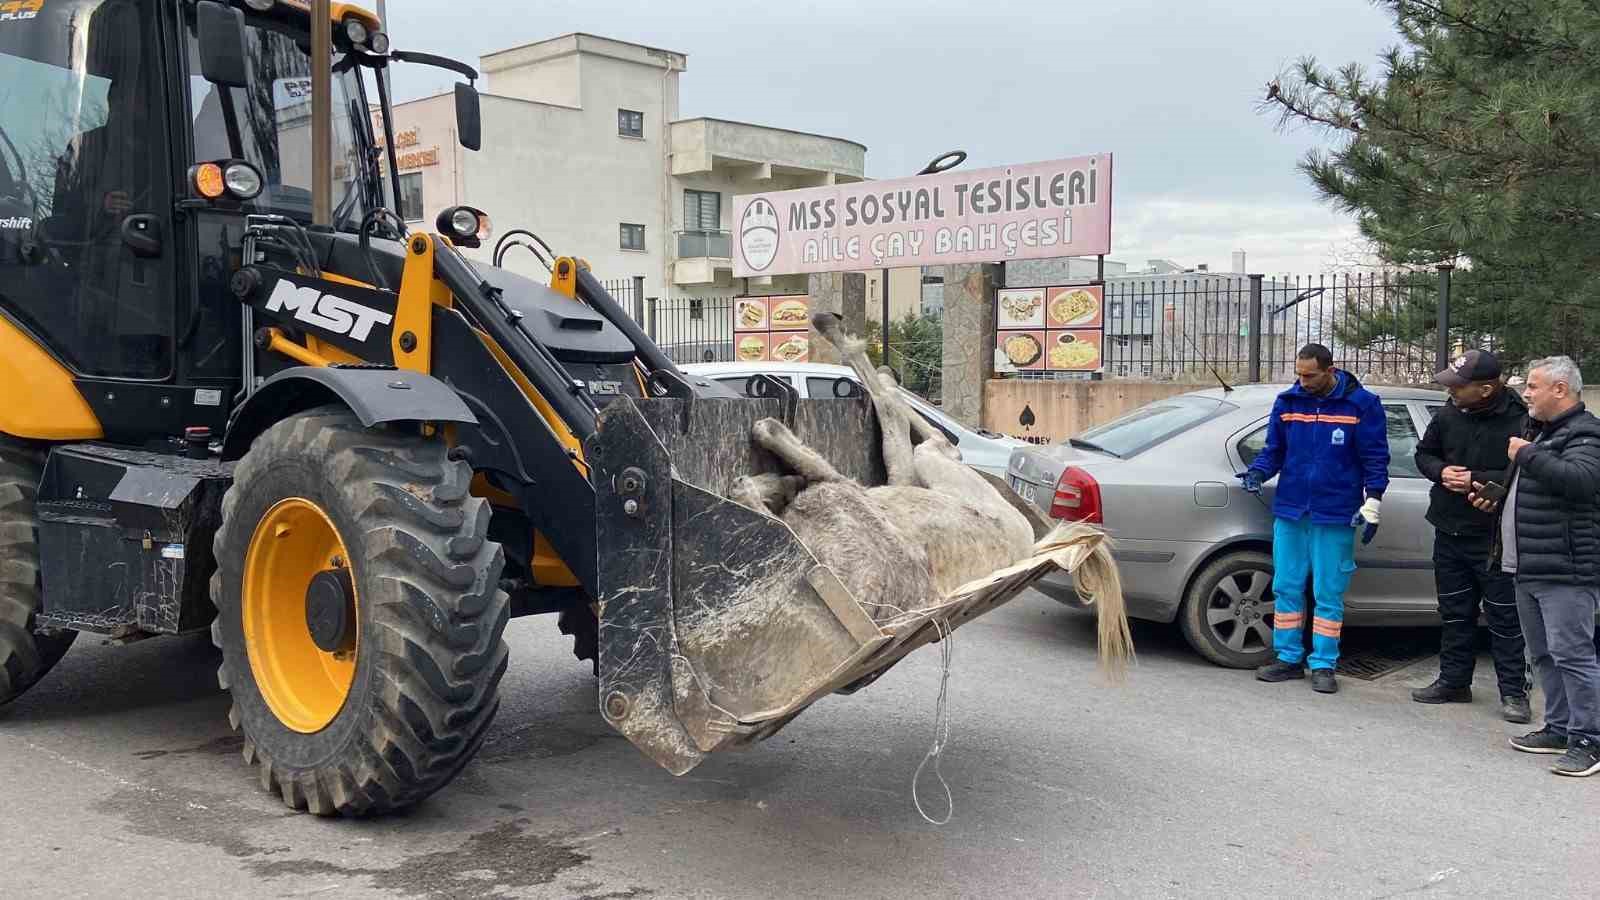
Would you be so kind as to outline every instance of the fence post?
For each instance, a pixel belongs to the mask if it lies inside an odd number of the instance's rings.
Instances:
[[[1453,266],[1448,264],[1438,266],[1439,283],[1438,287],[1436,355],[1435,370],[1442,371],[1447,368],[1451,357],[1451,351],[1449,335],[1450,317],[1450,300]]]
[[[1248,342],[1248,374],[1247,378],[1250,383],[1257,383],[1261,381],[1262,334],[1261,336],[1263,274],[1249,274],[1249,296],[1247,316]]]
[[[645,301],[647,309],[646,332],[648,337],[653,341],[657,340],[657,297],[648,297]]]
[[[643,318],[644,276],[637,275],[632,277],[632,296],[630,304],[632,316],[637,323]]]

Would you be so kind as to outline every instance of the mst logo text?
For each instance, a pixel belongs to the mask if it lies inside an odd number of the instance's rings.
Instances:
[[[331,294],[325,294],[313,288],[298,286],[286,280],[279,280],[268,300],[265,309],[273,312],[292,311],[296,319],[309,325],[348,336],[357,341],[366,341],[374,325],[389,325],[393,319],[392,315]]]

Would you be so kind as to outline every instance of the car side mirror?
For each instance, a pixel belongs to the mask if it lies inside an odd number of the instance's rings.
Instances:
[[[475,152],[481,148],[481,111],[480,96],[473,85],[458,82],[455,86],[455,97],[457,128],[460,145]]]
[[[249,83],[245,62],[245,25],[242,11],[213,0],[202,0],[196,5],[198,46],[203,77],[210,83],[225,87],[245,87]]]

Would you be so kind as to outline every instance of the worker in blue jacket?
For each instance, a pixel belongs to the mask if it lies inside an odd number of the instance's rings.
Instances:
[[[1306,655],[1302,636],[1306,610],[1305,585],[1309,574],[1315,598],[1310,666],[1313,689],[1321,693],[1337,692],[1335,670],[1344,615],[1343,596],[1355,569],[1354,554],[1357,527],[1362,527],[1362,543],[1371,542],[1380,521],[1380,501],[1388,485],[1389,449],[1381,401],[1351,374],[1333,367],[1329,349],[1313,342],[1298,351],[1296,365],[1297,384],[1277,396],[1268,425],[1265,446],[1241,476],[1245,490],[1259,494],[1264,481],[1280,475],[1273,503],[1274,633],[1276,661],[1257,670],[1257,679],[1273,683],[1304,678]]]

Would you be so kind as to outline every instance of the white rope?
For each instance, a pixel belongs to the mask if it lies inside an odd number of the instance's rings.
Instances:
[[[912,791],[913,802],[920,815],[929,823],[936,826],[942,826],[950,822],[953,816],[953,796],[948,782],[943,778],[940,768],[943,751],[950,735],[950,722],[947,703],[949,679],[953,654],[953,630],[944,619],[935,619],[934,624],[940,636],[942,659],[942,672],[936,710],[934,736],[931,746],[913,776]],[[927,814],[919,800],[918,785],[924,769],[931,760],[933,764],[933,772],[946,796],[947,812],[943,819],[935,819]]]

